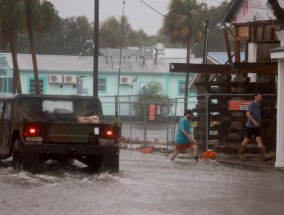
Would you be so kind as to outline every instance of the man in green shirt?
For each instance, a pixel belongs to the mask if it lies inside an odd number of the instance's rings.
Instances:
[[[181,151],[186,150],[191,148],[193,149],[193,153],[196,161],[198,161],[198,157],[197,153],[198,151],[198,147],[196,143],[193,139],[190,134],[191,126],[191,119],[194,115],[192,111],[193,110],[186,110],[184,114],[184,117],[180,119],[178,126],[178,128],[175,140],[175,148],[170,160],[173,161],[175,158]]]

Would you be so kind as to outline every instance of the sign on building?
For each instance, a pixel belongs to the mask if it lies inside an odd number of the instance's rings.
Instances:
[[[251,102],[252,101],[242,100],[229,100],[229,110],[247,110],[249,105]]]

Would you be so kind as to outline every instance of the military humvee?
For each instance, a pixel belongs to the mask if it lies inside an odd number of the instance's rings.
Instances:
[[[63,162],[71,161],[75,159],[85,164],[92,170],[96,172],[101,171],[119,172],[119,148],[118,143],[120,132],[120,125],[109,123],[104,123],[103,113],[101,103],[99,99],[94,97],[76,96],[27,95],[20,94],[9,97],[0,98],[0,159],[13,158],[13,168],[18,171],[22,170],[35,173],[39,171],[41,164],[51,159]],[[90,120],[95,117],[95,121]]]

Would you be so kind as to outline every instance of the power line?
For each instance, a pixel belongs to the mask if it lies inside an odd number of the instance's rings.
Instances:
[[[270,10],[272,9],[267,6],[254,4],[248,4],[248,7],[251,8],[266,10]],[[140,0],[140,2],[149,8],[156,13],[164,17],[166,16],[160,12],[159,11],[155,9],[151,6],[142,0]],[[209,1],[218,3],[222,4],[220,3],[228,4],[229,6],[230,2],[228,2],[220,1],[216,0],[209,0]],[[239,6],[243,6],[243,4],[236,4]]]
[[[146,3],[142,0],[140,0],[141,2],[142,3],[155,12],[164,17],[165,17],[165,15],[161,13]]]
[[[248,4],[248,7],[251,8],[262,9],[266,10],[270,10],[272,9],[267,6],[263,5],[251,4],[252,3]],[[218,3],[222,4],[220,3],[228,4],[229,6],[230,2],[227,2],[215,0],[209,0],[209,1]],[[236,4],[239,6],[243,6],[245,4]]]

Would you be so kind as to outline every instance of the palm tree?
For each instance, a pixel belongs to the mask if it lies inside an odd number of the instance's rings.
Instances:
[[[187,63],[190,63],[190,53],[191,47],[194,42],[200,38],[203,27],[204,19],[204,13],[206,9],[206,5],[202,3],[200,4],[195,0],[172,0],[169,7],[169,11],[164,18],[164,22],[163,26],[162,31],[163,32],[170,36],[172,42],[177,43],[175,42],[181,43],[186,45],[187,51]],[[187,103],[189,80],[189,73],[186,73],[185,89],[184,110],[188,109],[187,108]]]
[[[0,0],[0,38],[2,46],[6,46],[9,44],[11,51],[12,55],[13,67],[13,93],[21,93],[22,91],[21,87],[20,76],[17,57],[17,36],[18,32],[24,30],[25,20],[25,15],[24,10],[25,6],[23,1],[17,0]]]
[[[32,57],[33,66],[34,70],[35,92],[37,94],[41,93],[40,92],[39,87],[38,66],[37,68],[36,50],[34,40],[34,36],[33,32],[34,30],[38,32],[43,32],[50,28],[54,17],[56,17],[57,13],[52,3],[46,0],[23,0],[25,1],[26,9],[26,26],[27,28],[30,45]]]
[[[274,14],[280,22],[284,23],[284,9],[280,7],[280,3],[279,5],[280,0],[279,2],[276,0],[268,0],[268,2],[271,6],[272,10],[273,10]]]

